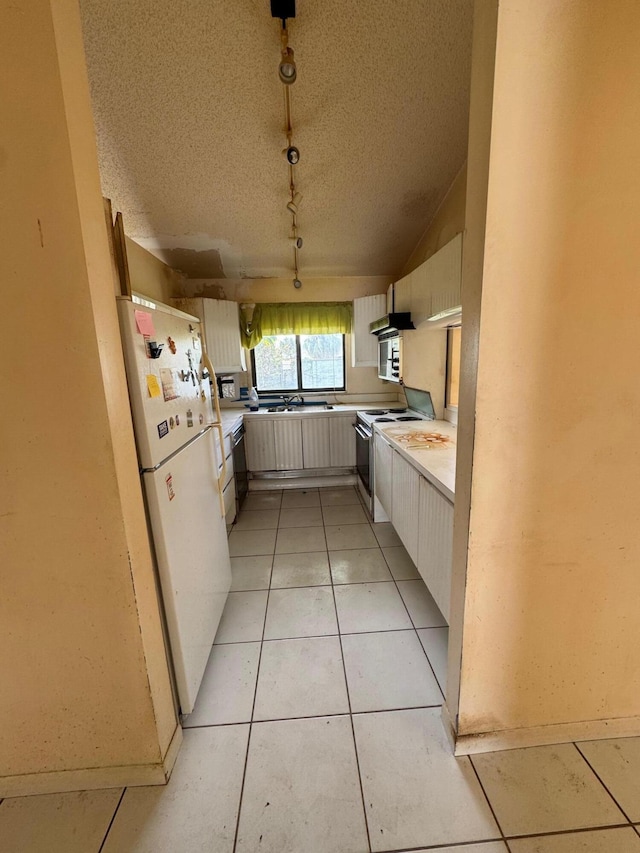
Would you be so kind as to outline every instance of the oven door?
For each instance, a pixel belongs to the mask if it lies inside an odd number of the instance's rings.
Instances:
[[[367,426],[360,422],[355,422],[354,427],[356,434],[356,463],[360,489],[364,497],[370,501],[372,493],[371,470],[371,441],[372,435]]]

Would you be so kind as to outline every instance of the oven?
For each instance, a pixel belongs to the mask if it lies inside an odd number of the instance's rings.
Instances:
[[[358,479],[358,488],[367,508],[371,514],[373,507],[373,452],[372,429],[365,421],[358,417],[354,426],[356,434],[356,463]]]

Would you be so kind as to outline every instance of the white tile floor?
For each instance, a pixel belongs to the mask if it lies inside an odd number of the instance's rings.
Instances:
[[[390,525],[369,525],[354,488],[252,493],[230,537],[233,584],[194,712],[185,721],[184,743],[168,786],[7,799],[0,803],[0,853],[306,853],[419,853],[640,853],[640,738],[551,746],[454,759],[439,717],[445,683],[448,628]]]

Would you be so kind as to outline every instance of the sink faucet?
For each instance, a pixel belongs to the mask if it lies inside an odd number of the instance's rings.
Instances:
[[[304,405],[304,401],[302,397],[298,394],[290,395],[281,395],[281,399],[282,399],[285,406],[289,407],[294,400],[299,400],[302,405]]]

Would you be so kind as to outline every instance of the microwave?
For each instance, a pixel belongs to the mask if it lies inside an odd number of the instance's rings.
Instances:
[[[378,377],[384,380],[399,383],[402,375],[401,364],[402,342],[400,336],[396,334],[388,337],[380,337],[378,340]]]

